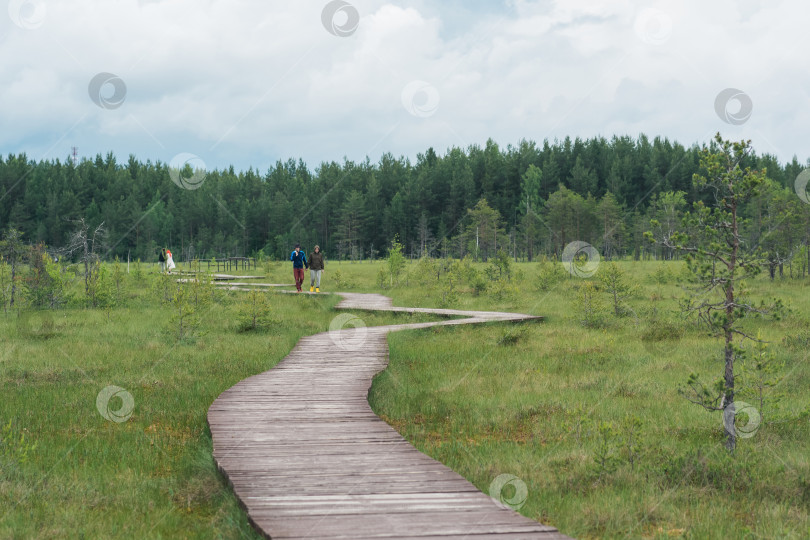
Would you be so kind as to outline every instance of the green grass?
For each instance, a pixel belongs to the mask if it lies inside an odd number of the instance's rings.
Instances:
[[[329,296],[270,294],[271,315],[277,322],[266,332],[238,332],[241,293],[222,294],[218,301],[201,310],[201,323],[194,337],[177,343],[169,306],[161,306],[153,289],[154,274],[142,284],[128,279],[121,307],[109,310],[73,308],[58,310],[0,314],[0,393],[0,425],[12,427],[0,443],[0,538],[177,538],[258,538],[211,458],[212,445],[206,417],[208,407],[220,393],[246,377],[269,369],[288,354],[300,337],[327,330],[336,313],[332,308],[340,298]],[[128,421],[117,423],[104,419],[95,406],[99,391],[113,384],[131,393],[135,406]],[[426,316],[356,313],[367,326],[429,320]],[[121,409],[121,398],[112,398],[109,409]]]
[[[513,474],[528,487],[528,497],[519,511],[579,538],[649,538],[800,538],[810,536],[810,458],[807,452],[810,369],[805,361],[810,341],[810,296],[807,281],[750,282],[753,299],[775,295],[788,301],[791,311],[779,322],[755,318],[745,324],[771,342],[769,351],[785,362],[786,379],[775,389],[783,396],[780,410],[772,411],[766,400],[765,421],[751,438],[741,439],[734,458],[722,449],[721,418],[685,401],[676,391],[694,370],[710,382],[721,374],[720,342],[678,315],[680,263],[672,263],[666,284],[655,285],[652,276],[662,263],[621,262],[640,290],[628,303],[630,316],[615,318],[606,305],[596,328],[583,328],[576,300],[578,279],[566,278],[544,291],[538,290],[538,264],[517,264],[516,293],[476,295],[464,284],[451,308],[516,311],[545,316],[544,322],[448,327],[391,334],[391,367],[377,377],[369,395],[372,408],[419,448],[461,473],[485,492],[499,474]],[[201,313],[201,324],[194,337],[177,343],[169,307],[161,305],[150,273],[143,284],[128,277],[119,306],[108,310],[74,307],[48,312],[0,315],[0,425],[12,427],[0,446],[0,537],[258,538],[212,460],[206,411],[218,394],[248,376],[267,370],[289,353],[300,337],[329,329],[338,297],[270,294],[272,325],[267,332],[238,332],[242,293],[225,293]],[[334,292],[337,269],[345,282],[339,289],[390,295],[398,306],[442,307],[441,288],[419,279],[413,262],[398,287],[381,291],[375,282],[380,263],[328,263],[321,290]],[[97,394],[110,384],[132,393],[135,408],[127,422],[108,422],[96,409]],[[356,312],[367,326],[431,320],[427,317]],[[288,262],[260,266],[265,282],[290,283],[293,274]],[[629,422],[635,415],[642,423],[628,449]],[[614,430],[600,443],[599,423],[612,423]],[[609,453],[607,467],[596,464],[601,445]]]
[[[678,316],[677,298],[683,295],[674,278],[661,287],[650,276],[662,263],[620,263],[640,289],[628,303],[632,314],[617,319],[606,309],[599,328],[582,327],[576,305],[576,279],[566,279],[546,292],[537,291],[532,279],[537,269],[521,264],[525,277],[519,297],[500,303],[485,297],[466,297],[464,307],[517,310],[546,316],[542,324],[442,327],[419,331],[418,337],[401,333],[390,335],[391,366],[376,378],[369,397],[373,408],[418,448],[456,470],[485,492],[499,474],[512,474],[527,486],[528,496],[520,512],[578,538],[803,538],[810,535],[810,457],[807,453],[810,368],[806,364],[807,349],[800,338],[783,344],[784,336],[810,336],[808,282],[759,280],[748,285],[761,296],[776,295],[790,302],[792,310],[782,321],[750,320],[745,327],[772,342],[768,351],[785,361],[785,379],[774,391],[784,396],[776,413],[766,400],[765,420],[753,437],[741,440],[733,458],[723,449],[722,418],[686,401],[677,391],[695,371],[711,382],[722,374],[722,345],[700,328]],[[413,290],[394,291],[394,298],[427,304],[432,299]],[[630,425],[634,416],[642,422],[630,442]],[[597,464],[600,447],[608,453],[607,467]],[[608,437],[600,435],[599,425],[612,424]],[[753,396],[742,394],[738,399],[754,403]],[[655,309],[658,325],[649,322]],[[678,332],[653,331],[663,326]]]

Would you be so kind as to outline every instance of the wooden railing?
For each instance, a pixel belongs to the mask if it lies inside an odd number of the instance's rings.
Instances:
[[[215,272],[222,272],[227,271],[257,269],[257,259],[250,257],[225,257],[227,258],[203,259],[195,259],[187,263],[191,271],[201,271],[203,263],[207,266],[207,271],[211,271],[213,266]]]

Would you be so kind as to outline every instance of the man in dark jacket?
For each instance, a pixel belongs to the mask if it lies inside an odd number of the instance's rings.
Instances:
[[[301,287],[304,280],[304,268],[309,266],[304,252],[300,250],[300,244],[296,244],[294,250],[291,254],[290,259],[293,263],[294,275],[297,292],[303,292]]]
[[[322,272],[324,271],[324,257],[318,245],[316,245],[313,252],[310,257],[309,264],[311,283],[310,292],[313,292],[313,287],[315,292],[321,292],[319,290]]]

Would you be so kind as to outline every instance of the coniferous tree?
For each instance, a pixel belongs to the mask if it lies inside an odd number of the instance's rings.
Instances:
[[[780,307],[778,302],[769,307],[752,305],[741,298],[740,283],[744,278],[754,276],[761,270],[764,260],[762,252],[758,247],[745,245],[742,234],[744,219],[740,212],[746,203],[758,195],[768,182],[766,171],[756,171],[743,165],[751,152],[750,141],[734,142],[724,140],[718,133],[715,139],[716,145],[713,149],[707,148],[701,152],[701,172],[694,175],[694,184],[700,189],[710,189],[716,198],[711,206],[696,202],[693,211],[686,215],[679,230],[670,235],[662,234],[661,225],[656,219],[651,221],[654,231],[646,234],[651,240],[657,238],[663,245],[686,253],[688,267],[697,281],[696,296],[684,306],[687,312],[696,314],[707,327],[724,341],[723,355],[724,365],[723,376],[710,388],[706,387],[695,374],[690,376],[687,390],[682,391],[689,400],[711,411],[723,411],[727,450],[734,452],[736,447],[735,410],[736,377],[735,364],[741,353],[740,347],[734,341],[735,337],[753,339],[740,327],[740,320],[752,313],[767,313]],[[719,293],[719,297],[710,293]]]

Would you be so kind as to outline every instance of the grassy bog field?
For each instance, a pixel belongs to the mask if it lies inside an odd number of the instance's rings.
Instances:
[[[377,377],[368,397],[374,410],[422,451],[449,465],[486,493],[510,474],[500,496],[520,512],[578,538],[801,538],[810,535],[810,465],[808,461],[810,306],[808,280],[759,278],[747,284],[751,301],[774,296],[784,299],[787,309],[779,320],[763,317],[746,320],[745,328],[769,343],[765,351],[746,346],[738,397],[753,408],[736,418],[741,440],[733,457],[724,449],[721,412],[707,412],[678,393],[693,372],[710,383],[722,375],[722,344],[693,320],[681,317],[683,263],[620,261],[617,265],[636,289],[616,307],[598,278],[608,265],[604,263],[587,279],[571,277],[559,264],[513,263],[506,274],[492,265],[476,264],[450,271],[437,263],[410,262],[394,281],[381,263],[328,263],[321,291],[379,292],[393,297],[395,305],[513,311],[545,316],[543,323],[478,325],[403,332],[389,335],[391,366]],[[0,424],[0,537],[118,537],[258,538],[212,460],[206,412],[216,396],[240,380],[273,367],[305,335],[326,331],[336,316],[337,297],[213,290],[174,283],[144,269],[143,276],[125,275],[107,308],[86,308],[75,301],[57,310],[13,310],[0,316]],[[260,269],[266,283],[292,283],[289,263],[267,263]],[[417,316],[354,312],[368,326],[427,319]]]
[[[221,392],[248,376],[270,369],[292,349],[300,337],[328,330],[338,298],[263,293],[268,308],[262,329],[248,330],[243,325],[251,319],[248,293],[207,290],[197,309],[185,313],[186,336],[179,340],[178,306],[170,296],[178,290],[173,278],[161,281],[153,269],[140,279],[127,275],[114,305],[100,310],[67,305],[64,309],[11,311],[0,316],[0,395],[0,538],[213,538],[259,538],[212,461],[210,433],[206,421],[207,409]],[[363,315],[368,325],[405,321],[406,317]],[[73,293],[79,298],[82,284],[75,283]]]
[[[808,353],[810,326],[807,282],[761,278],[747,284],[751,301],[776,295],[787,302],[788,309],[780,321],[756,317],[745,322],[746,329],[770,342],[766,351],[776,368],[764,377],[771,384],[758,399],[755,350],[743,363],[742,390],[737,399],[755,407],[736,416],[741,442],[733,458],[722,446],[723,420],[720,412],[707,412],[678,394],[694,371],[711,382],[722,376],[722,342],[692,320],[682,318],[679,302],[687,293],[677,284],[684,280],[684,263],[618,262],[637,289],[626,301],[621,317],[614,314],[610,295],[597,292],[589,309],[595,312],[589,325],[581,291],[584,281],[597,282],[605,262],[589,281],[561,275],[559,281],[542,278],[551,271],[542,265],[518,264],[517,290],[499,300],[485,295],[465,297],[460,303],[471,308],[512,310],[546,316],[544,323],[523,326],[449,327],[426,330],[416,339],[401,333],[389,336],[392,365],[375,380],[370,399],[375,411],[423,451],[454,468],[486,492],[501,473],[516,476],[512,503],[521,513],[557,527],[564,533],[581,538],[800,538],[810,536],[810,470],[808,460]],[[391,291],[396,303],[432,304],[437,297],[414,287]]]

